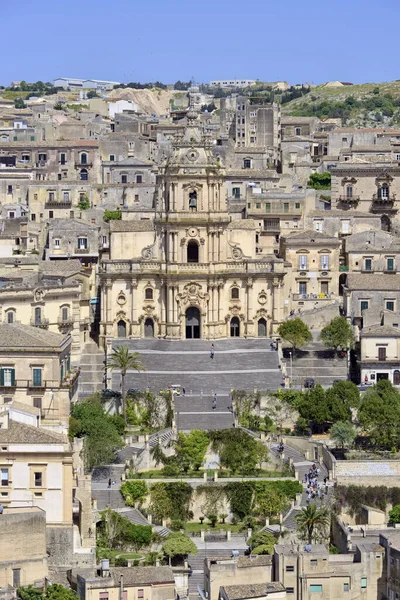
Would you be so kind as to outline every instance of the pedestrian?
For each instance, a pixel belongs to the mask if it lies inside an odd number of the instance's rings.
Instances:
[[[327,481],[327,477],[325,476],[323,480],[325,485],[326,485]]]
[[[214,345],[212,342],[210,352],[210,358],[212,359],[214,358],[215,348],[214,350]]]
[[[111,478],[109,478],[108,483],[108,488],[111,488],[112,481]]]
[[[185,388],[183,386],[182,391],[183,396],[185,396],[186,392]]]
[[[308,476],[307,473],[305,473],[304,477],[304,481],[306,484],[308,480]]]
[[[214,411],[216,408],[216,400],[214,397],[212,407]]]

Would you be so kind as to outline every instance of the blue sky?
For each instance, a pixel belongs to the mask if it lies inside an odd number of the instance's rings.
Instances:
[[[400,0],[204,0],[195,2],[187,0],[50,0],[20,0],[16,2],[2,0],[1,5],[3,59],[0,65],[0,84],[7,85],[14,79],[50,81],[59,76],[109,79],[123,82],[160,80],[167,83],[194,78],[198,82],[206,82],[212,79],[243,77],[267,81],[286,80],[293,84],[302,82],[321,83],[330,80],[350,81],[356,83],[400,79],[398,36],[400,21]]]

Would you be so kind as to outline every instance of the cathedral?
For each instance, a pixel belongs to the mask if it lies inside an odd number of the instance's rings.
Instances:
[[[152,220],[130,220],[124,213],[121,221],[111,221],[110,240],[110,258],[102,261],[99,273],[101,289],[101,316],[100,341],[104,345],[107,338],[163,338],[172,340],[198,338],[211,340],[229,337],[270,337],[284,318],[285,297],[284,288],[285,262],[273,255],[258,257],[256,253],[256,241],[262,230],[262,223],[236,215],[229,214],[228,209],[224,167],[213,153],[213,139],[201,128],[196,110],[192,106],[187,113],[187,125],[184,132],[174,137],[172,154],[160,168],[158,195]]]

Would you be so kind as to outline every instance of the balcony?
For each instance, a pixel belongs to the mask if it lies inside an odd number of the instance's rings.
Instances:
[[[41,390],[46,389],[47,385],[47,381],[43,380],[34,382],[35,381],[29,380],[31,381],[27,381],[27,389],[34,390]]]
[[[46,207],[59,208],[69,208],[73,205],[71,199],[67,200],[59,200],[55,198],[51,199],[49,198],[45,200],[45,209]]]
[[[48,329],[49,325],[49,319],[42,318],[40,319],[32,319],[30,320],[30,324],[31,326],[40,328],[44,329]]]
[[[349,208],[358,204],[360,200],[360,196],[351,196],[341,195],[340,197],[339,195],[339,200],[342,205]]]
[[[36,168],[45,168],[47,165],[47,161],[41,160],[35,163]]]
[[[79,162],[75,162],[75,168],[92,168],[93,164],[92,162],[84,163]]]
[[[379,214],[380,213],[386,213],[390,212],[393,213],[398,211],[394,207],[394,203],[396,199],[395,193],[390,194],[390,196],[378,198],[377,194],[375,192],[372,197],[371,212]]]
[[[321,301],[325,301],[335,299],[335,295],[333,293],[329,293],[313,294],[314,293],[307,294],[293,293],[292,296],[293,300],[298,301],[314,301],[312,302]]]
[[[76,247],[74,251],[75,254],[89,254],[90,250],[89,248]]]
[[[70,316],[64,319],[61,317],[58,318],[58,326],[61,327],[69,327],[73,326],[74,322],[74,320],[73,316]]]

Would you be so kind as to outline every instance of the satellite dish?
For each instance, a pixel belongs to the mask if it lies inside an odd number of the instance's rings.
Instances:
[[[307,552],[311,552],[312,548],[313,547],[309,544],[307,544],[306,546],[305,544],[304,550]]]

